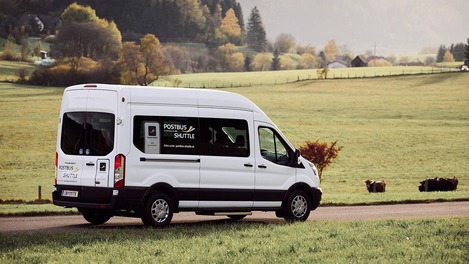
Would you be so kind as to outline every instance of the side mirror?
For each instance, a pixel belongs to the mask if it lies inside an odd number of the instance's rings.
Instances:
[[[301,155],[300,150],[296,149],[295,150],[295,159],[297,164],[299,165],[301,164],[301,160],[300,159]]]

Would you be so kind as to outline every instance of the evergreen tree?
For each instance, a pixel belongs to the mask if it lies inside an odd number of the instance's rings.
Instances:
[[[280,65],[281,67],[280,63],[279,52],[276,48],[273,53],[272,64],[272,70],[274,70],[275,71],[280,70]]]
[[[249,47],[257,51],[265,51],[267,44],[266,34],[261,18],[259,11],[255,6],[251,12],[248,22],[247,29],[246,41],[248,46]]]
[[[440,45],[440,46],[437,53],[436,61],[437,63],[442,62],[443,62],[443,59],[445,54],[447,50],[445,46],[444,45]]]
[[[252,71],[252,69],[251,64],[252,60],[250,56],[246,56],[245,59],[245,71],[250,72],[248,71]]]
[[[456,61],[464,61],[464,55],[465,47],[463,43],[459,43],[453,46],[452,44],[452,46],[453,48],[451,52],[452,53],[455,60]]]
[[[469,65],[469,37],[467,40],[467,44],[465,46],[465,65]]]

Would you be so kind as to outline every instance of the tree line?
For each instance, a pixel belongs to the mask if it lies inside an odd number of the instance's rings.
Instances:
[[[438,49],[436,57],[436,62],[445,62],[464,61],[468,61],[469,59],[469,54],[468,56],[469,49],[468,47],[469,43],[469,38],[467,46],[462,43],[452,44],[448,47],[442,44]],[[469,62],[466,62],[467,65],[469,65]]]
[[[7,2],[6,9],[13,14],[35,8],[39,10],[63,10],[59,15],[60,23],[51,46],[51,56],[59,61],[55,67],[40,69],[33,73],[29,80],[35,84],[64,86],[82,82],[100,82],[147,85],[164,75],[186,72],[230,71],[251,71],[323,68],[340,55],[352,59],[354,56],[345,45],[339,46],[331,39],[319,53],[314,46],[297,46],[293,35],[284,33],[280,34],[272,44],[268,41],[259,11],[256,6],[251,10],[245,26],[240,4],[233,0],[136,0],[132,1],[114,0],[79,0],[74,3],[68,0],[26,0],[22,1],[0,0],[0,5]],[[4,13],[0,18],[3,26],[8,25],[9,34],[6,51],[3,52],[2,59],[15,56],[9,43],[14,41],[21,43],[21,60],[27,59],[29,47],[25,37],[34,32],[32,20],[30,28],[9,23]],[[448,60],[447,52],[459,61],[461,52],[461,47],[467,49],[467,45],[460,43],[447,48],[442,45],[439,49],[444,50],[443,60]],[[187,46],[200,43],[197,49],[203,50],[200,45],[205,45],[206,52],[191,52]],[[240,50],[239,45],[247,45],[252,51]],[[37,46],[33,49],[36,57],[41,48]],[[377,65],[382,62],[378,61],[372,65]]]

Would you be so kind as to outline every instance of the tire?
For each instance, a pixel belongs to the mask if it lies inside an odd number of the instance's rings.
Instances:
[[[245,215],[228,215],[229,218],[233,221],[238,221],[243,219],[247,216]]]
[[[285,204],[285,214],[284,219],[290,222],[299,221],[305,221],[309,217],[311,209],[311,204],[309,196],[305,192],[301,190],[296,190],[291,193],[287,200]]]
[[[168,226],[172,219],[174,210],[173,206],[173,202],[167,194],[161,193],[156,193],[149,198],[146,204],[144,209],[144,213],[142,217],[142,221],[145,225],[155,227],[163,227]]]
[[[106,223],[112,216],[110,213],[98,211],[90,210],[81,210],[81,212],[86,221],[94,225],[98,225]]]

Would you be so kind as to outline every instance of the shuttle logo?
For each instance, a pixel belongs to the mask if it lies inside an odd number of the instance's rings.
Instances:
[[[163,128],[166,134],[168,132],[173,133],[174,139],[190,139],[195,140],[195,134],[193,133],[196,129],[195,127],[182,124],[164,124]]]

